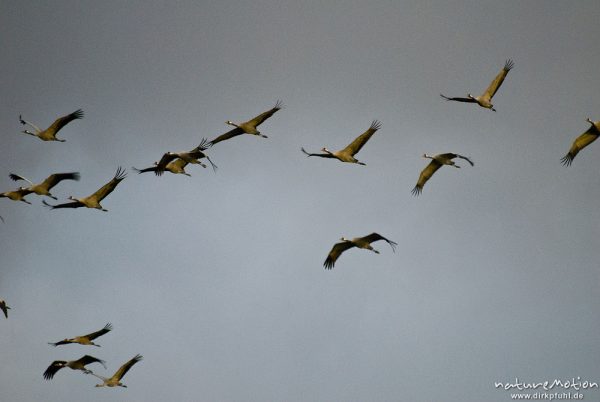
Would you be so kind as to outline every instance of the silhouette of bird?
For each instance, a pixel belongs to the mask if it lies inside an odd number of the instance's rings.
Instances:
[[[218,168],[203,151],[204,151],[213,145],[204,139],[198,146],[191,150],[186,152],[166,152],[156,164],[155,175],[162,175],[168,164],[176,159],[181,159],[190,164],[199,164],[206,169],[206,165],[200,162],[199,159],[206,158],[211,164],[214,171]]]
[[[52,195],[49,190],[58,184],[61,180],[74,180],[78,181],[80,178],[79,172],[72,172],[70,173],[59,173],[53,174],[49,176],[41,183],[35,184],[26,178],[22,176],[12,173],[8,174],[10,178],[15,181],[23,180],[29,182],[31,186],[25,189],[29,191],[39,195],[43,195],[47,196],[56,200],[57,198]]]
[[[334,158],[343,162],[354,163],[362,165],[366,164],[359,161],[353,156],[359,152],[364,145],[381,126],[381,122],[374,120],[369,128],[365,132],[360,135],[347,146],[341,150],[333,152],[324,147],[322,148],[323,154],[313,153],[309,153],[303,148],[300,149],[308,156],[314,156],[326,158]]]
[[[126,374],[131,367],[138,362],[144,358],[138,354],[121,366],[115,373],[112,377],[108,378],[92,373],[91,374],[104,381],[102,384],[96,384],[95,387],[104,387],[102,386],[113,387],[118,386],[127,388],[128,387],[121,382],[122,377]]]
[[[85,355],[79,359],[70,361],[61,360],[57,360],[51,363],[49,367],[47,368],[43,374],[43,378],[47,380],[51,380],[58,371],[63,368],[67,367],[73,370],[81,370],[86,374],[90,374],[93,372],[90,370],[85,368],[86,365],[97,362],[101,364],[106,368],[106,363],[102,360],[89,355]]]
[[[472,103],[476,103],[480,106],[484,108],[491,109],[492,111],[496,111],[493,106],[491,100],[501,85],[509,71],[514,67],[513,61],[509,59],[505,63],[503,68],[491,83],[483,94],[475,97],[470,94],[471,93],[467,94],[467,98],[455,97],[448,97],[442,94],[440,94],[441,97],[449,101],[455,101]]]
[[[565,166],[570,166],[573,160],[578,153],[584,148],[596,140],[600,134],[600,121],[593,122],[589,117],[585,120],[590,123],[591,127],[585,132],[575,139],[568,153],[561,159],[561,163]]]
[[[370,243],[380,240],[386,241],[391,247],[394,252],[397,245],[398,244],[374,232],[366,236],[350,239],[344,237],[340,238],[341,242],[335,244],[329,253],[323,265],[324,265],[325,269],[332,269],[339,256],[345,251],[354,247],[370,250],[378,254],[380,253],[372,247]]]
[[[3,299],[0,299],[0,311],[1,309],[5,316],[5,318],[8,318],[8,310],[11,309],[6,303]]]
[[[100,345],[94,344],[93,340],[111,331],[113,326],[108,322],[102,329],[92,333],[86,335],[78,336],[71,338],[67,338],[61,341],[52,343],[50,341],[49,344],[55,346],[68,344],[73,343],[77,343],[83,345],[90,345],[100,347]]]
[[[413,195],[417,196],[421,193],[423,188],[425,184],[431,177],[441,166],[446,165],[452,166],[456,168],[461,168],[451,160],[457,157],[465,160],[469,162],[473,166],[475,165],[470,159],[464,156],[458,154],[452,153],[445,153],[432,156],[423,153],[423,158],[428,158],[432,160],[421,172],[417,183],[411,192]]]
[[[226,121],[226,124],[235,126],[235,128],[217,137],[210,142],[213,145],[217,143],[245,133],[258,136],[265,138],[269,138],[257,130],[257,127],[263,122],[283,107],[282,103],[279,99],[273,108],[259,115],[248,121],[237,124],[230,121]]]
[[[27,130],[23,130],[22,132],[39,138],[44,141],[55,141],[64,142],[67,140],[56,138],[56,135],[65,125],[74,120],[83,118],[84,114],[82,110],[79,109],[74,112],[68,115],[60,117],[54,121],[54,122],[51,126],[44,130],[42,130],[38,127],[33,124],[28,122],[23,119],[21,115],[19,117],[20,123],[23,125],[27,125],[34,129],[35,132],[31,132]]]
[[[29,190],[22,187],[20,187],[16,190],[0,193],[0,198],[7,198],[14,201],[21,201],[28,204],[32,203],[24,199],[25,196],[33,192]]]
[[[100,202],[115,189],[118,184],[126,177],[126,172],[120,167],[119,167],[113,179],[90,196],[83,198],[75,198],[72,196],[67,197],[74,202],[53,205],[49,204],[44,200],[42,201],[44,205],[52,209],[65,208],[75,208],[84,207],[98,209],[105,212],[109,211],[101,206]]]
[[[189,163],[182,159],[175,159],[174,161],[170,162],[164,167],[164,171],[167,171],[174,174],[182,174],[188,176],[192,176],[184,170]],[[149,172],[157,172],[158,168],[158,162],[155,162],[154,166],[142,169],[138,169],[134,167],[131,167],[139,174]]]

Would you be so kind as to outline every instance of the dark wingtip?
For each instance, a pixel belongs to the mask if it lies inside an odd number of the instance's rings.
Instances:
[[[277,100],[275,105],[274,108],[275,109],[279,110],[285,108],[285,106],[281,100]]]
[[[561,160],[562,165],[567,167],[571,165],[574,158],[570,153],[569,153],[565,155]]]
[[[123,180],[125,177],[126,179],[127,174],[126,170],[119,166],[114,177],[114,178],[118,180]]]
[[[507,59],[505,63],[504,69],[507,71],[509,71],[514,67],[514,63],[512,59]]]
[[[421,194],[422,190],[423,189],[418,186],[415,186],[411,191],[411,192],[413,195],[414,196],[419,196]]]
[[[327,258],[324,263],[323,265],[325,269],[330,270],[333,268],[334,264],[334,262],[329,258]]]
[[[72,113],[72,116],[76,119],[80,119],[84,117],[84,111],[81,109],[79,109]]]
[[[375,119],[376,120],[373,120],[371,125],[370,128],[370,129],[375,130],[379,130],[381,127],[381,122]]]
[[[213,145],[211,141],[209,141],[205,138],[203,138],[197,148],[201,151],[203,151],[209,148]]]
[[[47,203],[45,200],[42,200],[43,205],[51,209],[55,209],[55,206],[52,205]]]

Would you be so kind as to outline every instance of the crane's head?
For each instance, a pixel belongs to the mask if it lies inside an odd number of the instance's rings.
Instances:
[[[346,242],[350,241],[350,240],[344,237],[341,237],[340,240]]]
[[[228,119],[225,123],[225,124],[235,126],[237,127],[237,125],[231,121],[229,120]]]
[[[332,152],[325,147],[324,147],[320,150],[323,152],[324,152],[328,154],[332,154]]]
[[[433,159],[433,156],[429,155],[425,153],[421,156],[424,158]]]
[[[473,95],[469,93],[468,92],[467,97],[471,99],[475,100],[477,99],[473,96],[471,96]]]

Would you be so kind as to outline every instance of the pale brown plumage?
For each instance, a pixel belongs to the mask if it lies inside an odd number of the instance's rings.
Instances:
[[[78,336],[71,338],[67,338],[61,341],[55,342],[49,342],[49,344],[55,346],[68,344],[73,343],[77,343],[83,345],[90,345],[100,347],[100,345],[94,344],[93,340],[111,331],[113,326],[108,322],[102,329],[86,335]]]
[[[22,187],[18,188],[20,189],[0,193],[0,198],[7,198],[14,201],[21,201],[28,204],[32,203],[24,199],[25,196],[33,192],[29,190]]]
[[[63,368],[67,367],[73,370],[80,370],[87,374],[91,374],[94,373],[90,370],[85,368],[86,365],[96,362],[102,364],[106,368],[105,361],[102,360],[89,355],[85,355],[77,360],[67,361],[63,360],[59,360],[53,361],[43,374],[43,378],[47,380],[51,380],[57,372]]]
[[[75,208],[84,207],[98,209],[105,212],[108,211],[101,206],[100,202],[113,191],[116,187],[126,176],[126,171],[119,167],[113,179],[90,196],[83,198],[75,198],[71,196],[67,197],[74,202],[55,205],[48,204],[44,199],[43,204],[53,209],[64,208]]]
[[[226,124],[235,126],[235,128],[217,137],[210,142],[213,145],[217,143],[245,133],[258,136],[265,138],[269,138],[257,130],[257,127],[276,112],[284,107],[279,99],[273,108],[265,112],[264,112],[250,120],[242,123],[237,124],[227,120]]]
[[[591,127],[585,132],[576,138],[571,147],[569,151],[561,160],[562,164],[565,166],[570,166],[573,160],[578,153],[584,148],[596,140],[600,134],[600,121],[593,121],[589,118],[585,119],[591,124]]]
[[[92,373],[91,374],[104,381],[102,384],[96,384],[95,387],[104,387],[102,386],[113,387],[118,386],[127,388],[127,386],[120,382],[122,378],[132,366],[144,358],[138,354],[121,366],[115,373],[112,377],[108,378]]]
[[[341,238],[341,242],[335,244],[329,253],[323,265],[324,265],[325,269],[332,269],[339,256],[345,251],[353,247],[367,249],[379,254],[379,252],[372,247],[370,243],[380,240],[386,241],[395,253],[395,249],[396,243],[374,232],[366,236],[352,239]]]
[[[458,154],[452,153],[446,153],[433,156],[425,154],[422,157],[432,159],[430,163],[424,168],[420,174],[418,181],[414,188],[411,191],[413,195],[417,196],[421,193],[423,188],[425,184],[431,177],[441,166],[446,165],[461,168],[457,165],[451,160],[457,157],[465,160],[469,162],[473,166],[475,165],[470,159],[464,156]]]
[[[52,195],[49,190],[58,184],[61,180],[74,180],[78,181],[80,178],[79,172],[71,172],[69,173],[59,173],[53,174],[49,176],[41,183],[35,184],[26,178],[22,176],[12,173],[8,174],[10,178],[15,181],[23,180],[29,182],[31,186],[25,189],[35,194],[47,196],[56,200],[57,198]]]
[[[448,97],[440,93],[441,97],[449,101],[455,101],[473,103],[477,103],[479,106],[496,111],[493,106],[491,102],[492,97],[494,96],[504,80],[509,71],[514,67],[514,62],[510,59],[506,61],[504,66],[482,95],[474,97],[469,93],[466,98],[456,97]]]
[[[84,114],[82,110],[79,109],[74,112],[68,115],[60,117],[54,121],[52,125],[46,129],[42,130],[38,127],[33,124],[23,120],[21,114],[19,117],[20,123],[23,125],[28,125],[33,128],[36,132],[31,132],[27,130],[23,130],[22,132],[39,138],[44,141],[56,141],[63,142],[66,140],[56,138],[56,135],[65,125],[74,120],[83,118]]]
[[[308,152],[303,148],[300,149],[308,156],[314,156],[326,158],[334,158],[343,162],[360,164],[361,165],[365,165],[365,163],[359,161],[353,156],[361,150],[361,149],[376,131],[381,128],[381,123],[377,120],[373,120],[371,126],[363,133],[355,139],[347,146],[341,150],[333,152],[324,147],[321,151],[325,152],[321,154]]]

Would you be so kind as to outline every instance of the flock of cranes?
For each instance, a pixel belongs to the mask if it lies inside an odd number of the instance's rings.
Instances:
[[[102,380],[103,382],[94,386],[99,387],[114,387],[118,386],[126,388],[127,386],[121,382],[121,379],[134,364],[142,360],[142,356],[138,354],[125,363],[110,377],[104,377],[97,374],[84,366],[94,363],[100,363],[106,370],[107,366],[105,361],[90,355],[86,355],[76,360],[66,361],[68,360],[55,360],[49,365],[43,374],[43,378],[47,380],[52,380],[57,372],[63,368],[67,367],[73,370],[79,370],[86,374],[90,374]],[[93,340],[111,331],[113,327],[109,322],[101,329],[92,333],[71,338],[67,338],[61,341],[55,342],[49,342],[49,344],[54,346],[70,344],[78,344],[88,346],[94,346],[99,347],[101,346],[93,342]]]
[[[210,148],[223,141],[245,134],[269,138],[258,130],[258,126],[283,108],[282,101],[277,101],[274,107],[245,122],[237,123],[227,120],[226,124],[235,127],[229,131],[209,141],[203,139],[199,145],[188,151],[174,152],[166,152],[152,166],[142,169],[132,168],[139,173],[153,172],[160,177],[165,171],[175,174],[191,175],[185,170],[188,165],[195,164],[207,167],[201,160],[205,158],[216,172],[217,167],[205,152]],[[78,360],[54,360],[43,374],[44,379],[51,380],[58,371],[66,367],[96,376],[103,381],[96,387],[127,387],[120,381],[133,365],[142,360],[142,356],[138,354],[121,366],[113,376],[106,378],[96,374],[85,366],[97,362],[106,368],[105,361],[86,354]],[[13,181],[26,181],[30,186],[0,193],[0,197],[31,204],[25,197],[30,194],[34,194],[58,200],[50,191],[63,180],[79,181],[81,176],[78,172],[53,173],[38,185],[23,176],[11,172],[9,176]],[[126,178],[127,172],[119,166],[112,179],[91,195],[82,198],[68,197],[69,202],[52,205],[42,200],[44,205],[52,209],[75,208],[85,207],[108,212],[100,203]],[[373,120],[368,129],[357,137],[346,147],[337,151],[330,151],[325,147],[321,148],[322,153],[311,153],[302,148],[302,152],[309,157],[314,156],[324,158],[336,159],[342,162],[365,165],[365,163],[356,159],[356,155],[382,126],[378,120]],[[378,254],[371,244],[380,240],[387,242],[394,252],[397,243],[373,231],[367,236],[350,239],[342,237],[340,242],[334,244],[323,264],[324,268],[330,270],[343,252],[352,248],[366,249]],[[421,194],[426,183],[438,169],[445,165],[460,168],[453,159],[463,159],[473,166],[473,161],[468,157],[455,153],[443,153],[435,155],[422,154],[431,161],[420,173],[416,184],[411,192],[416,196]],[[508,59],[501,70],[481,96],[450,97],[440,94],[445,100],[479,104],[480,107],[496,111],[491,101],[515,64]],[[43,130],[19,117],[20,124],[33,128],[34,132],[27,130],[21,131],[26,134],[35,136],[44,141],[66,141],[56,137],[57,133],[72,121],[83,118],[84,112],[79,109],[74,112],[56,119],[47,129]],[[600,134],[600,121],[593,121],[588,118],[591,127],[577,138],[561,161],[565,166],[569,166],[580,151],[597,139]],[[111,323],[101,329],[89,334],[66,339],[49,344],[54,346],[76,343],[82,345],[99,346],[92,341],[112,330]],[[4,300],[0,299],[0,308],[7,319],[9,308]]]

